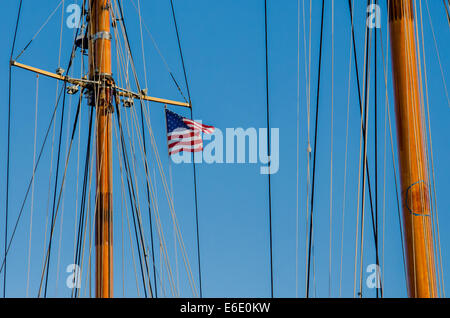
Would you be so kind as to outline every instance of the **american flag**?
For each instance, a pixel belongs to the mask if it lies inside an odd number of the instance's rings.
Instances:
[[[193,152],[199,152],[203,150],[203,145],[201,133],[210,134],[214,132],[214,127],[205,125],[187,118],[185,118],[167,109],[165,111],[166,116],[167,132],[168,146],[169,156],[182,151]]]

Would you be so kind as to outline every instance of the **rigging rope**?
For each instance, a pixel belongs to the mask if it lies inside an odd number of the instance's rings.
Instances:
[[[448,8],[447,4],[445,0],[443,0],[443,4],[445,8],[447,18],[449,26],[450,29],[450,17],[449,6]],[[449,5],[450,7],[450,3],[449,1]]]
[[[30,214],[29,240],[28,247],[28,254],[27,277],[27,284],[26,297],[28,297],[29,293],[30,274],[31,262],[31,253],[32,231],[33,218],[34,196],[34,179],[32,183],[32,188]],[[36,91],[35,114],[35,120],[34,135],[33,158],[33,163],[32,167],[33,169],[35,164],[36,158],[36,143],[38,115],[38,103],[39,81],[39,75],[36,75]]]
[[[138,251],[139,261],[141,268],[141,274],[142,278],[145,297],[147,298],[147,293],[145,280],[145,276],[142,265],[142,259],[139,241],[142,245],[142,248],[145,253],[145,247],[143,243],[142,230],[140,232],[140,241],[138,235],[136,224],[136,218],[138,214],[137,209],[137,202],[136,195],[133,184],[129,164],[128,154],[127,154],[124,136],[122,124],[120,114],[120,109],[119,105],[116,105],[116,112],[120,135],[121,146],[124,163],[124,166],[127,177],[127,182],[130,204],[131,202],[133,222],[135,230],[135,235],[136,243],[138,247]],[[148,273],[148,266],[146,258],[144,258],[146,265],[147,271]],[[149,284],[150,290],[151,295],[152,293],[151,284]]]
[[[339,298],[342,294],[342,284],[343,262],[344,241],[345,217],[345,210],[347,183],[347,174],[348,152],[349,128],[350,101],[351,83],[352,55],[351,51],[352,49],[353,43],[350,36],[350,51],[349,55],[348,78],[348,82],[347,105],[346,133],[346,140],[344,166],[343,196],[342,213],[341,243],[340,254],[340,267],[339,290]]]
[[[332,221],[333,211],[332,207],[333,191],[333,132],[334,100],[334,14],[334,0],[332,0],[332,19],[331,34],[332,32],[331,41],[331,57],[332,63],[331,78],[331,115],[330,136],[331,140],[330,145],[330,204],[329,206],[330,214],[329,231],[330,229],[329,242],[329,296],[331,299],[332,283]]]
[[[91,109],[89,119],[89,125],[86,150],[85,163],[82,191],[81,198],[80,210],[78,226],[77,237],[77,242],[75,254],[74,264],[80,265],[81,251],[81,245],[83,234],[84,225],[84,221],[85,217],[84,218],[86,200],[87,182],[89,171],[89,161],[91,150],[91,144],[93,113],[94,108],[92,106]],[[72,289],[72,297],[77,298],[78,293],[78,289]]]
[[[370,38],[372,31],[367,26],[366,29],[365,65],[364,69],[365,77],[364,91],[363,93],[365,105],[364,115],[365,113],[364,120],[363,141],[364,152],[363,157],[363,171],[362,190],[361,194],[362,198],[361,202],[361,233],[360,256],[360,290],[359,294],[362,299],[362,283],[363,279],[362,276],[363,268],[364,236],[365,198],[366,176],[366,167],[368,170],[367,159],[368,138],[369,114],[369,105],[370,73],[370,60],[371,56],[370,43]],[[368,6],[371,0],[367,0],[367,4]],[[376,231],[375,233],[375,244],[376,242]]]
[[[135,276],[136,284],[136,288],[138,297],[140,296],[139,289],[139,285],[136,267],[136,263],[134,253],[132,239],[130,224],[128,212],[128,205],[124,204],[123,203],[125,195],[125,189],[123,177],[123,165],[122,163],[123,159],[119,151],[118,153],[119,159],[120,174],[121,178],[122,200],[122,204],[126,209],[126,214],[127,220],[128,230],[130,241],[130,250],[132,255],[132,259],[134,267],[133,266]],[[123,218],[123,209],[122,212],[122,255],[124,255],[123,224],[124,223]],[[117,129],[115,125],[114,127],[117,146],[117,149],[120,149],[119,139],[117,135]],[[125,295],[124,276],[124,268],[125,266],[123,261],[122,265],[123,285],[123,292]]]
[[[402,219],[400,209],[399,191],[398,187],[397,176],[397,169],[395,163],[394,140],[393,141],[392,125],[390,115],[390,106],[388,94],[388,80],[387,78],[388,74],[389,50],[389,46],[386,44],[387,50],[386,54],[384,54],[384,49],[382,40],[381,42],[380,40],[383,65],[384,81],[386,105],[385,106],[385,113],[387,113],[387,117],[389,125],[390,139],[393,168],[395,188],[395,193],[397,209],[397,213],[399,224],[399,229],[402,251],[402,257],[404,269],[405,278],[405,282],[407,281],[406,272],[406,259],[404,246],[403,239],[403,232]],[[389,29],[388,29],[386,42],[389,43],[390,35]],[[379,28],[380,36],[382,39],[382,32]],[[384,235],[383,237],[383,251],[384,249]],[[389,5],[388,7],[388,16],[389,14]],[[386,191],[386,189],[383,190]],[[384,257],[383,260],[384,263]]]
[[[295,238],[296,246],[296,252],[295,257],[296,261],[295,265],[296,273],[296,298],[298,298],[298,264],[299,252],[298,254],[299,246],[299,159],[300,153],[299,149],[300,139],[300,80],[300,0],[298,0],[297,5],[298,8],[297,17],[298,22],[297,27],[297,132],[297,144],[296,153],[297,157],[296,166],[296,234]]]
[[[200,298],[203,298],[202,285],[201,265],[200,250],[200,238],[199,233],[198,210],[198,204],[197,185],[196,166],[194,154],[193,152],[192,155],[193,170],[194,186],[195,211],[196,222],[196,226],[197,248],[198,266],[199,284],[199,288]],[[186,69],[182,49],[181,42],[178,29],[174,7],[173,0],[170,0],[172,15],[175,29],[176,33],[178,46],[180,55],[185,82],[189,103],[191,105],[190,110],[191,120],[194,120],[193,115],[191,96],[188,82]]]
[[[3,270],[6,262],[6,257],[8,254],[10,249],[18,227],[28,197],[36,172],[39,165],[42,154],[45,147],[46,142],[48,138],[51,127],[53,122],[59,105],[59,101],[62,93],[62,88],[57,100],[51,119],[45,134],[44,140],[40,149],[38,157],[36,163],[34,167],[33,173],[28,184],[24,199],[22,202],[12,233],[11,237],[9,240],[6,251],[6,254],[1,264],[0,269],[0,274]]]
[[[128,171],[127,178],[130,193],[130,189],[133,195],[129,193],[130,197],[130,201],[133,202],[132,199],[133,198],[135,203],[134,210],[138,219],[138,223],[140,232],[140,238],[143,251],[144,255],[145,265],[146,263],[147,274],[149,273],[148,266],[147,258],[145,257],[146,253],[145,243],[144,242],[141,224],[140,213],[135,196],[136,194],[132,185],[131,179],[132,177],[128,169],[129,169],[128,157],[124,155],[125,169]],[[120,20],[122,25],[123,35],[127,45],[127,49],[133,69],[137,86],[140,92],[140,86],[135,72],[133,59],[131,51],[131,48],[128,37],[123,13],[120,1],[116,2],[118,6],[121,18]],[[149,288],[153,296],[153,294],[150,282],[150,275],[148,275],[149,283]],[[123,132],[120,126],[119,129],[121,132],[121,139],[123,139]],[[140,98],[141,108],[141,112],[143,109],[143,102]],[[147,183],[148,181],[148,168],[146,171]],[[140,247],[139,241],[137,241],[138,251]],[[124,152],[125,150],[125,146],[122,150]],[[145,160],[146,162],[146,155],[144,155]],[[116,109],[118,106],[116,104]],[[124,143],[124,140],[121,141]],[[134,147],[132,150],[134,151]],[[134,219],[134,213],[133,216]],[[143,278],[144,281],[144,275]]]
[[[310,168],[311,154],[310,131],[310,119],[311,115],[310,111],[311,101],[311,51],[312,23],[312,0],[310,0],[309,7],[309,22],[308,51],[308,55],[306,52],[306,25],[304,28],[304,33],[303,37],[304,43],[304,57],[305,69],[306,97],[307,119],[307,141],[306,158],[307,164],[306,175],[306,209],[305,214],[306,218],[305,227],[305,254],[307,256],[308,250],[308,234],[309,212],[309,199],[308,201],[310,190]],[[307,279],[308,274],[306,270],[307,265],[306,262],[308,261],[306,256],[305,256],[305,285],[306,285]],[[304,4],[303,7],[303,19],[305,22],[305,15]]]
[[[424,66],[424,77],[426,97],[428,128],[430,156],[431,160],[429,160],[431,163],[431,171],[430,175],[432,176],[433,184],[433,192],[435,211],[434,211],[436,222],[436,227],[438,247],[439,254],[436,258],[438,259],[438,264],[440,264],[440,271],[438,267],[438,274],[440,273],[441,287],[443,297],[445,297],[445,291],[442,258],[440,238],[439,221],[437,203],[436,182],[434,165],[433,146],[431,131],[430,107],[428,91],[428,83],[427,68],[425,48],[423,31],[424,27],[423,25],[422,8],[422,4],[420,1],[420,11],[422,39],[422,46]],[[425,101],[422,103],[425,104]]]
[[[5,269],[4,273],[3,286],[3,297],[6,298],[6,259],[7,255],[8,227],[9,201],[9,183],[10,161],[10,135],[11,129],[11,102],[12,80],[12,67],[10,64],[9,69],[9,78],[8,101],[8,119],[7,148],[6,181],[6,191],[5,214],[5,231],[4,254],[4,260],[2,267],[3,269],[3,264]],[[22,0],[21,0],[19,4],[18,14],[17,16],[15,30],[13,38],[13,42],[11,50],[10,59],[11,60],[14,53],[15,46],[18,28],[20,17],[21,16]]]
[[[155,294],[155,298],[158,298],[157,287],[156,274],[156,270],[154,246],[153,231],[152,218],[151,207],[148,203],[149,224],[150,230],[151,246],[153,269],[153,274]],[[144,68],[145,82],[148,86],[145,58],[143,39],[142,28],[142,23],[141,12],[140,1],[138,0],[138,8],[140,28],[141,43],[142,51],[142,55]],[[141,102],[141,107],[140,111],[142,135],[143,144],[144,156],[147,157],[147,150],[145,134],[144,125],[144,121],[143,106]],[[150,192],[148,178],[146,184],[147,201],[150,202]],[[150,174],[147,172],[149,171],[147,162],[145,159],[144,164],[146,175]]]
[[[377,118],[378,110],[378,67],[377,69],[378,52],[377,33],[375,29],[374,36],[374,91],[374,145],[375,167],[375,230],[376,234],[375,243],[378,248],[378,116]],[[376,249],[376,263],[379,267],[379,252],[377,247]],[[377,287],[376,292],[376,297],[379,298],[379,290]],[[375,5],[378,5],[378,0],[375,0]],[[383,297],[382,290],[381,288],[381,297]]]
[[[65,167],[63,177],[62,176],[61,188],[59,192],[54,218],[56,219],[58,213],[62,195],[66,178],[66,175],[72,147],[73,141],[78,123],[79,115],[80,107],[81,109],[82,93],[80,96],[76,114],[75,117],[73,127],[69,148],[68,153],[66,159]],[[47,273],[48,277],[48,266],[50,257],[51,247],[49,244],[46,255]],[[44,277],[44,273],[46,268],[44,267],[41,279],[38,296],[40,296],[40,294]],[[51,228],[50,237],[51,238],[54,232],[54,222]],[[46,276],[46,285],[48,278]],[[50,243],[52,242],[50,238]]]
[[[56,12],[63,2],[65,0],[61,0],[56,7],[51,13],[35,34],[34,34],[32,38],[26,45],[18,55],[15,59],[16,60],[18,60],[21,55],[25,52],[34,40],[48,23],[53,16]],[[12,59],[12,56],[11,57]]]
[[[61,151],[62,138],[64,121],[65,107],[66,93],[67,82],[64,82],[64,86],[63,88],[64,92],[62,104],[61,118],[59,136],[58,151],[56,169],[55,183],[54,188],[53,205],[52,209],[51,228],[52,229],[50,233],[48,248],[48,256],[47,261],[45,265],[46,271],[45,283],[44,288],[44,299],[47,295],[47,290],[49,270],[50,265],[51,253],[52,242],[53,236],[53,228],[56,222],[55,217],[55,208],[57,192],[58,183],[59,175],[59,167]]]
[[[182,90],[168,64],[159,47],[156,42],[145,21],[141,21],[152,42],[158,54],[161,58],[171,78],[185,102],[188,102],[182,91]],[[135,4],[136,3],[132,0],[131,1],[137,12],[139,13],[138,9]]]
[[[269,218],[269,239],[270,247],[269,245],[270,253],[270,267],[271,297],[274,298],[273,277],[273,253],[272,230],[272,213],[271,190],[271,185],[270,158],[271,154],[270,141],[270,124],[269,85],[269,72],[268,49],[268,23],[267,4],[267,0],[265,0],[264,4],[265,14],[265,59],[266,99],[267,140],[267,153],[269,158],[268,173],[268,196]]]
[[[348,0],[348,4],[350,16],[351,28],[352,37],[353,45],[353,54],[354,58],[357,87],[359,106],[361,118],[363,118],[363,108],[362,101],[360,84],[359,75],[359,70],[357,58],[356,48],[356,44],[354,28],[353,19],[353,0]],[[372,223],[372,230],[374,238],[375,245],[375,249],[378,250],[377,241],[377,233],[375,228],[374,207],[373,209],[372,194],[371,186],[370,173],[369,168],[370,166],[368,162],[364,163],[366,167],[367,181],[371,213]],[[361,130],[365,132],[365,124],[363,120],[361,120]],[[377,260],[377,265],[379,262]],[[366,157],[366,161],[368,160]]]
[[[309,298],[310,280],[310,274],[311,252],[312,246],[313,224],[313,217],[315,182],[316,157],[317,145],[319,109],[320,86],[322,59],[323,30],[324,20],[324,14],[325,0],[322,0],[321,28],[320,37],[319,59],[318,66],[318,77],[317,90],[316,103],[315,126],[314,147],[313,170],[312,182],[311,203],[310,217],[309,230],[309,243],[308,254],[307,277],[307,281],[306,298]]]
[[[46,270],[44,290],[44,297],[48,296],[47,295],[47,290],[49,270],[50,264],[51,254],[51,250],[53,235],[53,229],[56,221],[55,217],[57,212],[55,211],[56,197],[58,184],[59,174],[59,166],[61,150],[62,139],[64,120],[65,109],[66,93],[67,83],[68,82],[64,81],[63,92],[63,97],[61,115],[61,119],[59,137],[58,150],[55,181],[54,191],[52,212],[51,225],[51,230],[49,239],[48,250],[48,256],[44,265],[44,270]],[[75,56],[76,46],[74,42],[71,52],[67,68],[67,74],[70,70]],[[63,21],[61,21],[60,49],[61,51],[62,33],[62,27]],[[81,97],[77,111],[77,116],[76,120],[75,125],[77,124],[79,109],[81,102]],[[79,29],[77,29],[74,38],[76,39],[79,33]],[[73,136],[72,135],[71,145],[73,140]],[[40,294],[40,288],[39,290],[39,296]],[[62,15],[63,17],[64,10]],[[63,0],[62,3],[65,1]],[[75,126],[74,131],[75,133]],[[68,162],[68,156],[67,159]]]

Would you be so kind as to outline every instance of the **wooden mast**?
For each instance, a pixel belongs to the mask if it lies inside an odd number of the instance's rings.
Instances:
[[[112,222],[112,133],[111,127],[112,123],[112,97],[111,58],[110,5],[110,0],[90,0],[89,51],[90,79],[101,83],[93,85],[91,92],[91,105],[96,108],[96,157],[97,180],[95,223],[96,275],[96,281],[95,288],[97,298],[109,298],[113,296],[113,262],[112,237],[113,231]]]
[[[391,40],[397,127],[401,182],[401,197],[403,212],[405,255],[407,263],[408,289],[409,296],[423,298],[437,297],[433,239],[430,208],[429,189],[423,127],[418,74],[414,25],[413,0],[389,0],[389,20]]]

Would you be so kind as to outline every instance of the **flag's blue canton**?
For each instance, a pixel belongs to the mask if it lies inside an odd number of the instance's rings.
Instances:
[[[171,111],[166,109],[167,130],[168,134],[179,128],[191,130],[191,128],[184,123],[183,119],[184,118],[179,115]]]

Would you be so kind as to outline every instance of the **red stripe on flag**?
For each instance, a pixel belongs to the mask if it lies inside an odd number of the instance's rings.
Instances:
[[[202,144],[202,139],[193,139],[195,140],[185,141],[180,141],[169,143],[169,148],[171,148],[178,145],[195,145]]]
[[[172,155],[178,153],[182,151],[191,152],[201,152],[203,149],[202,144],[199,148],[199,146],[194,146],[196,147],[191,148],[191,146],[187,147],[186,146],[178,148],[171,150],[169,148],[169,155]]]

